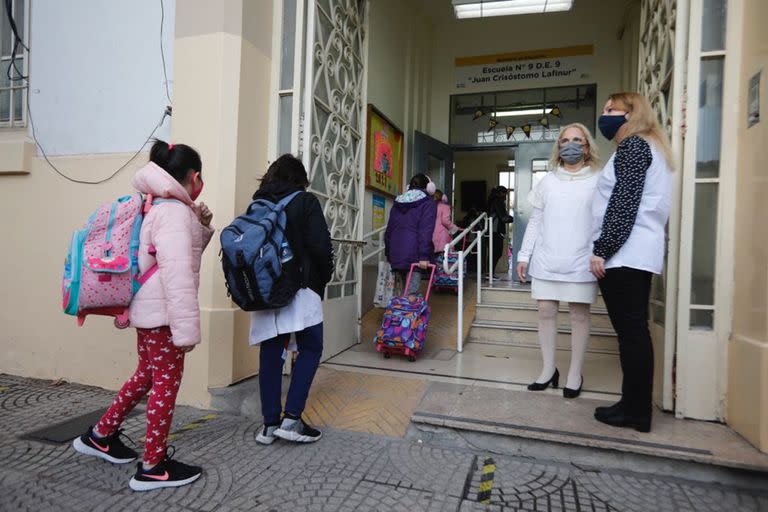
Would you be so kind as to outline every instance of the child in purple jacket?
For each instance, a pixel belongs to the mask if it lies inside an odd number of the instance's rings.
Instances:
[[[425,270],[433,258],[434,252],[432,237],[434,231],[437,209],[437,205],[431,196],[435,190],[435,186],[425,174],[416,174],[410,181],[408,191],[397,197],[391,211],[385,235],[385,254],[392,268],[400,277],[404,281],[407,277],[411,264],[418,263],[421,270]],[[414,272],[409,288],[404,291],[406,295],[416,294],[419,290],[421,279],[421,272]]]

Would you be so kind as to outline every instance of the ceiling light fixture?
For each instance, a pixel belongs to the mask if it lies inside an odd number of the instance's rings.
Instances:
[[[452,0],[455,15],[457,19],[478,18],[513,15],[544,13],[567,11],[571,9],[573,5],[573,0]]]
[[[542,108],[530,109],[526,109],[506,111],[500,111],[495,113],[495,117],[506,117],[525,116],[544,115],[552,113],[553,109],[548,107],[546,110]]]

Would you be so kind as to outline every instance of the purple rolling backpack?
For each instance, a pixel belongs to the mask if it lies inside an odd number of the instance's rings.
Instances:
[[[431,272],[427,292],[425,298],[418,294],[393,297],[386,308],[381,328],[377,333],[374,341],[377,352],[382,352],[385,358],[390,358],[392,354],[405,354],[411,362],[423,351],[430,314],[430,308],[428,304],[428,300],[434,278],[436,265],[429,265]],[[405,289],[407,290],[413,273],[417,265],[412,263]]]

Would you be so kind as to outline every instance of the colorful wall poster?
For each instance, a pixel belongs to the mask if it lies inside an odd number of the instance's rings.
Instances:
[[[373,194],[372,199],[373,206],[372,210],[373,214],[372,225],[372,229],[376,230],[385,226],[385,220],[386,200],[384,196]]]
[[[403,171],[403,133],[379,111],[372,105],[368,104],[366,159],[366,186],[370,188],[390,196],[395,196],[401,191]]]

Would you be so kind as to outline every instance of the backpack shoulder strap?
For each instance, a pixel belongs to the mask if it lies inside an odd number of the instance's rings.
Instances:
[[[279,207],[284,208],[297,196],[303,192],[301,191],[297,191],[282,199],[278,204]]]
[[[141,212],[145,215],[149,212],[152,206],[162,203],[172,202],[176,202],[182,204],[186,204],[181,201],[177,199],[173,198],[155,198],[153,195],[149,194],[144,198],[144,205]]]
[[[169,203],[173,202],[182,204],[186,204],[180,200],[172,198],[155,198],[157,199],[153,199],[152,204],[155,205],[163,203]]]

